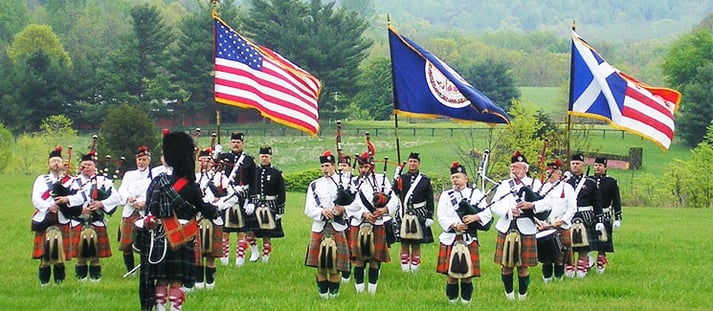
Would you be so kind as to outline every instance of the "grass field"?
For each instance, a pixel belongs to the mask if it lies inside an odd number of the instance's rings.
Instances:
[[[532,280],[528,300],[523,302],[509,302],[505,300],[498,267],[492,263],[495,240],[494,229],[480,234],[482,278],[474,280],[475,290],[473,304],[468,309],[489,310],[519,309],[538,310],[707,310],[713,309],[713,278],[712,269],[713,229],[710,222],[713,213],[712,209],[668,209],[652,208],[625,208],[622,228],[615,232],[616,252],[609,255],[610,265],[604,275],[591,275],[584,279],[542,284],[539,267],[531,270]],[[435,273],[437,244],[424,245],[422,270],[416,274],[400,273],[397,248],[391,248],[392,262],[383,265],[377,296],[355,294],[352,282],[342,286],[340,298],[326,302],[318,298],[314,281],[314,269],[303,266],[311,219],[303,215],[304,193],[288,193],[286,215],[284,225],[287,238],[274,240],[274,251],[270,263],[248,263],[243,267],[219,266],[215,290],[190,293],[183,310],[465,310],[463,306],[449,306],[444,294],[445,276]],[[3,255],[0,261],[0,310],[54,310],[59,308],[77,310],[138,310],[137,278],[122,279],[124,269],[115,234],[119,221],[117,215],[109,220],[109,229],[114,256],[103,261],[103,280],[99,283],[80,283],[74,279],[73,261],[67,265],[68,280],[62,285],[40,289],[37,278],[37,261],[31,259],[32,234],[29,230],[29,220],[33,210],[29,199],[33,177],[5,175],[0,180],[0,203],[3,207],[4,226],[0,227],[0,234],[5,240],[0,247]]]

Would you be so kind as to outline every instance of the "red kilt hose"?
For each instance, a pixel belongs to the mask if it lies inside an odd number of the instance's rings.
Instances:
[[[92,225],[97,235],[96,245],[97,247],[97,257],[102,258],[111,257],[112,255],[111,249],[106,227],[104,226],[94,226]],[[71,254],[70,258],[78,258],[79,254],[80,246],[80,238],[83,225],[79,225],[71,229]]]
[[[436,272],[441,273],[447,275],[450,268],[450,257],[451,251],[455,243],[447,245],[440,243],[438,255],[438,259],[437,263]],[[467,245],[470,253],[470,260],[472,263],[472,268],[471,272],[473,277],[481,277],[479,250],[478,241],[474,241],[469,245]],[[456,238],[459,239],[463,238]]]
[[[537,256],[537,242],[535,234],[529,235],[525,235],[521,234],[521,266],[534,267],[538,265]],[[503,251],[505,242],[505,238],[506,234],[498,231],[495,254],[494,259],[494,264],[501,265],[503,257]]]
[[[327,224],[325,228],[322,232],[311,232],[311,236],[306,255],[305,262],[305,266],[313,267],[317,268],[319,261],[319,253],[320,243],[324,234],[331,234],[337,246],[337,256],[336,260],[337,264],[336,270],[341,271],[349,271],[349,255],[350,257],[349,247],[347,243],[346,235],[342,232],[333,230],[331,225]]]
[[[119,249],[123,252],[132,252],[133,248],[132,246],[135,239],[134,234],[134,229],[136,220],[140,217],[139,213],[135,211],[130,217],[122,218],[122,224],[120,228],[121,232]]]
[[[71,241],[70,226],[69,224],[55,224],[59,229],[62,235],[63,245],[65,257],[65,261],[72,259],[71,253],[72,247]],[[35,231],[34,244],[32,255],[32,259],[40,259],[44,256],[45,246],[44,247],[45,239],[45,231]]]
[[[572,265],[574,264],[573,255],[572,244],[571,233],[571,229],[558,229],[558,231],[561,235],[561,241],[564,247],[566,248],[557,260],[556,264]]]
[[[381,262],[391,262],[388,246],[386,242],[386,231],[384,225],[372,225],[372,229],[374,238],[373,243],[374,243],[375,253],[372,259]],[[358,250],[358,238],[360,226],[350,226],[348,230],[348,237],[347,239],[350,251],[350,258],[353,260],[358,258],[359,251]]]

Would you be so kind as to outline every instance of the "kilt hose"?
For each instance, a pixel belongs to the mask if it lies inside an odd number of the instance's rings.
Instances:
[[[446,245],[442,243],[440,243],[438,255],[438,259],[437,263],[436,272],[447,275],[450,268],[450,256],[452,249],[455,244],[455,240],[454,243],[450,245]],[[472,263],[472,268],[471,272],[473,277],[481,277],[479,250],[478,241],[474,241],[469,245],[467,245],[470,253],[470,260]]]
[[[349,271],[349,258],[350,254],[346,236],[343,232],[333,230],[332,226],[328,223],[321,232],[311,232],[311,235],[305,259],[305,266],[317,268],[318,267],[320,246],[322,238],[325,234],[332,235],[333,238],[337,246],[337,250],[336,267],[337,271]]]
[[[122,218],[122,223],[120,229],[120,234],[119,248],[122,252],[127,253],[133,252],[133,245],[135,238],[134,229],[136,220],[141,216],[138,212],[135,212],[129,217]]]
[[[62,235],[63,245],[65,257],[65,261],[72,259],[71,254],[72,249],[71,238],[71,232],[69,224],[57,224],[53,226],[57,226],[59,228]],[[45,231],[35,231],[34,244],[32,255],[32,259],[40,259],[44,256],[45,248]]]
[[[523,235],[521,232],[521,266],[534,267],[538,265],[537,256],[537,242],[535,234],[529,235]],[[503,257],[504,248],[506,234],[498,231],[494,260],[494,264],[501,265]]]
[[[96,242],[97,250],[97,257],[102,258],[111,257],[112,253],[108,236],[106,226],[97,226],[91,225],[96,232],[97,236]],[[80,238],[83,225],[79,225],[71,229],[71,243],[70,254],[69,258],[78,258],[80,249],[81,240]]]
[[[386,230],[384,225],[372,225],[374,249],[375,252],[372,259],[381,262],[390,262],[389,248],[386,242]],[[359,238],[358,238],[360,226],[349,226],[347,239],[350,251],[350,260],[358,259],[359,252],[358,249]]]

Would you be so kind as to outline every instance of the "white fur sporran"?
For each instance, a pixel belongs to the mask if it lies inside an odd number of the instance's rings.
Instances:
[[[258,222],[260,230],[275,230],[276,226],[273,214],[268,205],[263,203],[259,203],[259,206],[256,207],[255,212]]]
[[[470,259],[471,257],[470,250],[466,244],[461,240],[455,242],[453,246],[449,255],[448,262],[449,263],[448,276],[456,279],[460,279],[472,277],[473,264]]]
[[[423,235],[420,221],[415,213],[407,213],[403,215],[400,231],[400,238],[410,240],[417,240],[422,239]]]

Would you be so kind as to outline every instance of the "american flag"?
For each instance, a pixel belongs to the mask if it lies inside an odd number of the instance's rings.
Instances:
[[[653,87],[638,81],[608,64],[596,51],[576,33],[572,30],[572,52],[570,101],[569,114],[608,121],[614,127],[636,134],[652,141],[665,150],[669,149],[675,131],[674,118],[682,95],[677,91],[672,89]]]
[[[283,57],[267,48],[255,45],[245,39],[219,19],[215,19],[215,100],[220,103],[245,108],[253,108],[259,110],[263,116],[276,122],[311,134],[315,137],[319,129],[317,101],[321,87],[320,81],[309,73],[295,65]]]

